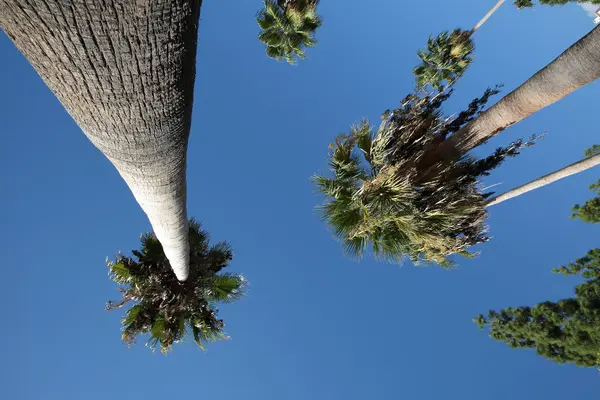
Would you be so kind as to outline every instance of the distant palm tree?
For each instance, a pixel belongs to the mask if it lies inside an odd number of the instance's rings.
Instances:
[[[473,43],[471,39],[471,31],[464,31],[460,29],[456,29],[452,33],[444,32],[435,37],[429,37],[426,50],[421,50],[417,53],[422,62],[421,64],[414,68],[413,72],[416,78],[417,87],[421,89],[429,85],[440,92],[448,84],[452,83],[462,75],[472,61],[471,55],[474,49]]]
[[[459,160],[440,165],[434,178],[425,177],[417,167],[426,150],[477,116],[495,90],[488,89],[481,98],[476,99],[454,119],[442,117],[441,104],[449,98],[451,91],[434,97],[411,95],[404,99],[400,108],[384,113],[382,124],[374,134],[367,120],[353,127],[348,135],[340,135],[331,146],[329,163],[332,176],[314,176],[317,189],[325,196],[325,204],[320,207],[323,217],[350,254],[360,257],[371,247],[375,256],[395,262],[406,257],[416,263],[420,261],[436,263],[446,268],[452,265],[448,257],[453,254],[470,255],[468,248],[475,244],[487,241],[485,221],[485,202],[490,193],[484,193],[479,186],[479,177],[486,175],[508,157],[516,156],[522,148],[533,144],[519,140],[507,147],[498,149],[490,156],[482,159],[466,156]]]
[[[189,223],[190,259],[190,274],[188,280],[181,282],[172,274],[170,264],[159,241],[154,234],[144,234],[141,238],[141,249],[132,251],[133,256],[138,260],[119,254],[114,262],[108,262],[111,279],[121,286],[119,290],[122,294],[122,299],[118,302],[109,301],[106,308],[110,310],[120,308],[130,302],[136,303],[126,313],[122,321],[123,327],[122,340],[132,345],[138,335],[149,334],[150,338],[147,344],[153,350],[158,346],[163,353],[167,353],[175,343],[183,339],[187,334],[191,334],[195,342],[202,348],[206,343],[226,337],[222,331],[224,324],[217,316],[216,304],[236,301],[243,295],[246,282],[241,275],[220,272],[232,258],[232,252],[229,244],[222,242],[209,247],[209,235],[192,219]]]
[[[474,45],[471,37],[504,2],[506,0],[499,0],[491,10],[477,23],[473,29],[466,31],[459,29],[455,29],[452,33],[444,32],[435,37],[429,37],[426,50],[421,50],[417,53],[422,62],[421,64],[414,68],[413,72],[416,78],[417,86],[422,89],[429,85],[441,92],[445,86],[450,85],[459,78],[460,78],[473,60],[471,56],[474,50]]]
[[[320,0],[264,0],[264,9],[258,12],[256,19],[261,29],[258,39],[267,46],[266,52],[268,56],[279,61],[285,59],[288,63],[293,64],[299,59],[305,59],[304,49],[312,47],[316,44],[314,33],[322,24],[322,18],[315,12]]]
[[[513,189],[492,198],[488,200],[487,207],[492,206],[503,202],[552,183],[567,177],[584,171],[600,164],[600,154],[596,154],[562,168],[549,174],[545,175],[526,184]]]
[[[486,111],[481,112],[490,96],[498,91],[488,91],[482,98],[476,99],[454,119],[444,118],[439,109],[452,90],[434,95],[423,93],[409,96],[400,108],[385,114],[383,123],[371,142],[362,138],[366,135],[353,132],[347,136],[341,136],[333,146],[330,165],[335,178],[315,177],[319,189],[327,199],[323,209],[323,216],[351,252],[361,254],[370,242],[375,254],[397,259],[408,256],[414,260],[434,261],[444,266],[450,254],[464,254],[471,245],[487,240],[485,234],[486,200],[492,193],[483,193],[477,186],[478,178],[502,162],[496,157],[513,155],[523,146],[522,142],[500,150],[494,155],[482,160],[473,160],[468,152],[513,124],[600,77],[600,27],[596,27],[552,62]],[[364,154],[365,160],[386,160],[374,165],[367,165],[360,159],[359,154]],[[381,152],[381,143],[385,143],[385,152]]]

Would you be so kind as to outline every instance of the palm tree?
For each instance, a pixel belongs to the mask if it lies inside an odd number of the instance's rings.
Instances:
[[[182,340],[187,334],[191,334],[195,342],[202,348],[206,343],[226,337],[222,331],[224,324],[217,316],[216,304],[231,302],[239,299],[243,294],[246,282],[241,275],[219,272],[227,266],[232,257],[231,247],[225,241],[209,247],[209,235],[192,219],[189,224],[190,258],[190,278],[184,282],[178,281],[171,271],[171,265],[155,235],[148,233],[141,236],[141,249],[131,251],[137,260],[118,253],[115,262],[107,262],[111,279],[121,286],[122,299],[118,302],[108,301],[106,309],[111,310],[120,308],[131,302],[136,303],[126,313],[122,321],[123,341],[132,345],[138,335],[149,334],[150,338],[147,344],[153,351],[158,346],[165,355],[171,348],[173,344]]]
[[[450,97],[452,91],[432,97],[428,95],[409,95],[396,110],[384,112],[383,122],[374,134],[367,120],[353,127],[348,135],[340,135],[331,146],[329,163],[332,176],[314,176],[317,189],[325,196],[325,203],[320,209],[325,220],[350,254],[360,257],[371,247],[374,255],[387,260],[398,261],[406,257],[417,263],[421,261],[436,263],[446,268],[453,264],[447,257],[453,254],[471,255],[467,249],[475,244],[487,241],[485,221],[486,216],[485,203],[491,193],[484,193],[479,186],[479,177],[486,175],[509,157],[516,156],[522,148],[533,143],[520,140],[504,148],[499,148],[490,156],[480,159],[469,156],[440,165],[434,177],[424,176],[418,168],[421,159],[429,147],[434,146],[477,116],[488,100],[497,90],[488,89],[481,98],[474,99],[467,109],[454,118],[443,117],[440,106]]]
[[[534,180],[528,183],[513,189],[507,192],[489,199],[487,207],[495,205],[529,192],[567,177],[584,171],[600,164],[600,153],[569,165],[551,173]]]
[[[258,12],[256,18],[261,30],[258,36],[259,40],[267,46],[266,52],[268,56],[279,61],[285,59],[288,63],[295,64],[297,58],[305,59],[304,49],[315,46],[314,32],[322,25],[322,18],[315,12],[320,0],[264,0],[264,9]]]
[[[524,119],[545,107],[556,102],[577,89],[600,78],[600,25],[570,47],[554,60],[471,122],[463,127],[434,149],[424,159],[424,165],[431,165],[443,159],[450,159],[459,157],[493,137],[510,126]]]
[[[183,282],[187,278],[189,260],[188,225],[186,210],[186,154],[191,121],[198,23],[201,0],[164,0],[128,2],[113,0],[94,0],[71,2],[56,0],[2,0],[0,4],[0,26],[34,68],[90,140],[114,165],[147,215],[177,277]]]
[[[429,85],[441,92],[445,87],[449,86],[462,76],[472,61],[471,55],[474,50],[474,45],[471,37],[489,18],[504,2],[504,0],[499,0],[491,10],[469,31],[464,31],[460,29],[455,29],[452,33],[444,32],[435,37],[429,37],[426,50],[421,50],[417,53],[422,62],[421,64],[414,68],[413,72],[416,78],[417,87],[422,89]]]

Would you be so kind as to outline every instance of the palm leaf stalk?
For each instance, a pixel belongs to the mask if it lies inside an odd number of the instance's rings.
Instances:
[[[417,54],[421,61],[419,65],[413,69],[418,88],[422,90],[429,85],[438,91],[443,91],[453,84],[456,80],[460,78],[473,60],[472,55],[475,49],[474,44],[471,37],[489,18],[504,2],[504,0],[499,0],[491,10],[477,23],[473,29],[466,31],[460,29],[456,29],[451,33],[445,31],[434,37],[429,37],[426,49],[420,50]]]
[[[427,94],[412,94],[406,97],[398,109],[384,112],[379,129],[375,133],[367,120],[351,128],[350,134],[341,134],[331,146],[329,164],[331,176],[318,175],[313,178],[317,188],[325,196],[325,203],[319,207],[323,217],[350,255],[361,257],[371,248],[374,255],[384,260],[399,261],[407,258],[414,262],[436,263],[444,267],[453,266],[450,255],[472,256],[469,247],[487,241],[485,221],[487,214],[485,208],[486,199],[492,194],[483,192],[479,184],[479,177],[485,176],[509,157],[516,156],[522,148],[532,146],[532,141],[519,140],[506,147],[499,148],[490,156],[480,159],[467,155],[459,159],[437,165],[435,176],[423,176],[417,166],[428,150],[477,116],[492,95],[498,93],[497,89],[488,89],[481,98],[474,99],[467,109],[453,118],[443,116],[441,106],[451,95],[452,91],[434,96]]]
[[[259,40],[267,46],[266,52],[269,57],[278,61],[285,60],[290,64],[295,64],[297,60],[305,58],[305,49],[316,45],[315,32],[322,24],[322,19],[316,12],[319,0],[265,0],[263,9],[257,13],[256,19],[260,29]]]
[[[146,344],[154,351],[158,346],[163,354],[168,353],[174,344],[191,335],[198,346],[203,349],[206,344],[227,337],[223,332],[224,321],[217,318],[217,304],[236,301],[242,297],[247,283],[242,275],[220,272],[232,258],[232,251],[229,243],[221,242],[210,247],[208,233],[201,229],[200,224],[192,219],[189,223],[190,259],[190,274],[188,280],[181,282],[172,274],[170,264],[159,241],[154,234],[148,233],[141,236],[141,250],[132,250],[133,258],[119,253],[114,262],[107,262],[111,279],[118,284],[122,295],[120,302],[108,301],[106,310],[118,309],[133,302],[122,320],[122,338],[125,343],[133,344],[138,336],[149,334],[149,339]]]

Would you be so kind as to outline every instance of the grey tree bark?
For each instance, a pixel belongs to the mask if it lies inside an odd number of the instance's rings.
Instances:
[[[531,191],[552,183],[567,177],[581,172],[600,164],[600,154],[584,159],[551,173],[541,177],[526,184],[511,190],[498,196],[491,198],[485,206],[488,207],[498,204]]]
[[[433,161],[439,158],[455,158],[466,153],[499,133],[510,126],[524,119],[543,108],[561,99],[575,90],[600,78],[600,25],[570,47],[553,61],[535,74],[519,87],[514,90],[438,146],[436,151],[438,155]]]
[[[186,208],[186,154],[191,122],[198,25],[201,0],[0,0],[0,26],[30,63],[90,140],[114,165],[133,193],[135,198],[148,217],[178,279],[182,281],[188,277],[189,261],[188,224]]]
[[[474,27],[471,32],[474,32],[480,28],[497,10],[504,2],[506,0],[498,0],[497,2],[486,14]]]

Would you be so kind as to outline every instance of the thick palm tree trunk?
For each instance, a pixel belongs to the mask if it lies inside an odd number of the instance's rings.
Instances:
[[[95,146],[106,155],[124,179],[148,217],[177,277],[181,280],[187,279],[189,259],[188,226],[186,210],[186,153],[191,120],[198,22],[201,0],[0,0],[0,26],[12,40]]]
[[[448,139],[441,143],[437,150],[437,156],[430,160],[455,158],[466,153],[499,133],[510,126],[524,119],[543,108],[561,99],[575,90],[600,78],[600,25],[570,47],[557,58],[526,81]]]
[[[564,178],[586,170],[600,164],[600,154],[597,155],[592,156],[572,164],[552,173],[546,175],[542,177],[495,197],[491,198],[486,205],[487,208],[526,193],[552,183]]]
[[[476,24],[472,30],[472,32],[474,32],[480,28],[497,10],[504,2],[506,0],[499,0],[489,12]]]

